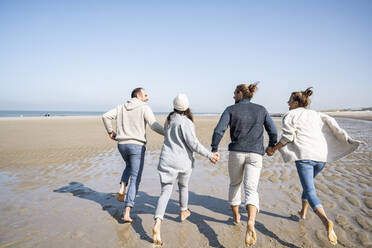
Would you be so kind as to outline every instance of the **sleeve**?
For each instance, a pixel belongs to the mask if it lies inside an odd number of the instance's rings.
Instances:
[[[148,123],[151,129],[159,134],[164,136],[164,128],[157,122],[155,117],[151,109],[147,106],[145,110],[144,116],[146,123]]]
[[[112,122],[112,120],[116,120],[117,116],[117,108],[115,108],[109,111],[104,114],[103,113],[102,119],[107,132],[110,133],[113,131]]]
[[[332,132],[337,138],[337,139],[348,142],[349,138],[350,138],[346,132],[345,130],[340,127],[335,119],[330,116],[323,113],[319,113],[320,116],[323,122],[327,124]]]
[[[296,128],[294,124],[293,117],[289,114],[288,113],[283,117],[282,124],[282,131],[283,133],[279,143],[282,143],[284,145],[290,142],[293,142],[295,137],[296,129]]]
[[[188,147],[193,151],[205,157],[211,158],[213,157],[213,153],[211,152],[202,145],[198,140],[195,133],[195,129],[194,125],[191,121],[187,123],[186,123],[181,126],[184,139]]]
[[[267,131],[269,138],[269,146],[272,147],[277,143],[277,130],[275,125],[271,117],[266,109],[265,108],[265,113],[264,126],[266,131]]]
[[[218,146],[228,126],[230,122],[230,113],[228,109],[225,109],[215,129],[212,137],[212,142],[211,146],[212,148],[212,152],[217,152],[218,150]]]

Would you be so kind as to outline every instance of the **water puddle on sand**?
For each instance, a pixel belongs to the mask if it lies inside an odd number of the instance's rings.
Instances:
[[[147,151],[141,185],[132,215],[135,221],[132,225],[123,223],[120,218],[123,210],[123,203],[117,201],[115,194],[119,187],[119,183],[124,164],[117,150],[113,149],[93,157],[72,163],[55,166],[45,166],[19,172],[7,171],[0,171],[0,247],[151,247],[153,218],[160,190],[160,184],[156,168],[160,151]],[[179,218],[178,191],[176,185],[170,200],[162,226],[162,238],[166,247],[244,247],[244,238],[247,216],[242,205],[242,224],[234,226],[227,200],[229,181],[227,171],[228,152],[225,147],[221,152],[221,161],[215,166],[199,156],[189,184],[189,204],[192,214],[187,221],[180,223]],[[360,147],[357,151],[334,163],[329,164],[315,180],[318,195],[324,206],[327,214],[335,223],[335,230],[339,239],[339,247],[367,247],[372,245],[372,122],[343,119],[338,119],[339,124],[354,138],[365,141],[368,145]],[[307,215],[307,220],[299,220],[297,213],[300,207],[301,187],[294,164],[283,164],[279,154],[272,157],[265,156],[259,189],[261,210],[257,218],[256,226],[258,239],[256,247],[331,247],[327,240],[325,231],[316,215],[310,210]]]

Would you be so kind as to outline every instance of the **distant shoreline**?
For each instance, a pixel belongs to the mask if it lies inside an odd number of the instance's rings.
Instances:
[[[95,118],[99,117],[104,113],[98,112],[75,112],[71,111],[71,112],[66,111],[56,112],[50,112],[49,116],[44,116],[44,114],[36,115],[25,115],[19,114],[21,115],[2,116],[1,113],[5,111],[0,111],[0,120],[14,120],[18,119],[22,120],[43,119],[63,119],[61,118],[70,119],[82,119]],[[359,111],[355,110],[350,111],[319,111],[329,115],[333,117],[348,118],[362,120],[372,121],[372,111],[366,110]],[[219,118],[221,115],[221,113],[194,113],[194,116],[204,117],[211,118]],[[270,114],[271,117],[280,118],[285,114],[280,113],[274,113]],[[155,112],[154,114],[157,116],[165,116],[169,113],[163,112]],[[31,112],[40,113],[42,111],[29,111]],[[21,111],[17,112],[21,114]]]

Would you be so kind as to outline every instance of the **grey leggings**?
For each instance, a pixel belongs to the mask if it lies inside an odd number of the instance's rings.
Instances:
[[[173,183],[161,183],[161,194],[158,201],[154,219],[158,218],[162,220],[164,220],[163,219],[168,202],[173,189]],[[188,209],[188,185],[191,174],[192,173],[179,173],[177,179],[178,179],[179,195],[179,202],[181,210],[182,211],[184,211]]]

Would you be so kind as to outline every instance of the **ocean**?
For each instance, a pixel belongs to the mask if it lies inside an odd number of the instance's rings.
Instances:
[[[0,117],[39,117],[48,116],[96,116],[104,114],[104,112],[102,111],[59,111],[37,110],[33,111],[19,110],[0,110]],[[213,113],[201,112],[199,113],[195,113],[193,114],[200,115],[219,114],[217,113]],[[155,115],[166,115],[170,112],[154,112]]]
[[[92,116],[101,115],[105,112],[95,111],[45,111],[40,111],[42,110],[34,111],[14,110],[11,111],[7,110],[0,110],[0,117],[37,117],[48,116],[49,113],[49,116]]]

